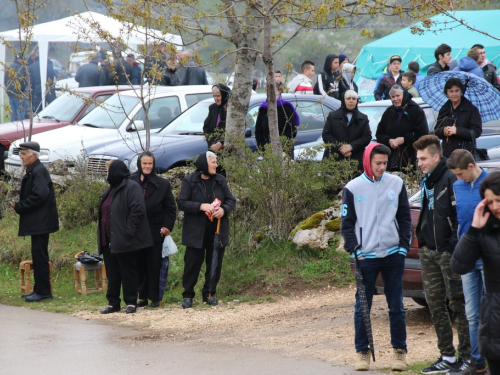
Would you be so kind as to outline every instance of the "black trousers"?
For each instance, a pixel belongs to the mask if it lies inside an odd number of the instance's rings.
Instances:
[[[137,251],[121,253],[111,253],[111,252],[108,246],[103,246],[101,250],[103,255],[108,281],[108,288],[106,296],[110,306],[119,307],[121,302],[120,297],[120,291],[123,287],[123,299],[126,305],[136,305],[137,301],[138,280],[137,263]]]
[[[488,364],[489,366],[489,370],[491,375],[500,375],[500,361],[498,360],[493,360],[487,359]]]
[[[213,287],[210,284],[210,271],[212,263],[213,251],[213,245],[215,233],[206,229],[203,244],[203,248],[200,249],[191,247],[186,247],[184,259],[185,266],[183,276],[183,288],[184,286],[183,298],[194,298],[195,295],[194,288],[197,282],[202,265],[205,259],[206,264],[205,283],[201,293],[205,299],[209,294],[216,295],[216,287],[220,279],[224,252],[224,248],[219,249],[218,254],[218,259]]]
[[[154,243],[153,247],[147,248],[139,251],[138,256],[139,289],[139,299],[144,300],[150,299],[148,300],[155,302],[159,302],[159,281],[162,258],[162,242]]]
[[[39,295],[51,295],[50,277],[49,260],[48,250],[49,234],[43,234],[39,235],[31,235],[31,250],[35,283],[34,284],[34,292]]]

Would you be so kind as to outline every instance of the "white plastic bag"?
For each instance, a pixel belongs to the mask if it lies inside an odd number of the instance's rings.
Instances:
[[[172,255],[178,252],[178,249],[171,236],[169,235],[167,236],[165,236],[165,237],[162,248],[162,257],[164,258],[168,256]]]

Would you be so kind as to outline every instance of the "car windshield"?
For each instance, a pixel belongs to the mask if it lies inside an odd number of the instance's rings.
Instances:
[[[78,123],[80,125],[101,128],[111,129],[118,128],[130,114],[130,113],[136,106],[139,102],[139,98],[132,96],[124,96],[117,93],[112,96],[103,103],[98,106],[87,115],[81,119]]]
[[[180,115],[175,119],[166,127],[160,132],[162,135],[169,134],[186,134],[199,133],[203,132],[203,125],[206,118],[207,118],[209,107],[214,101],[210,101],[208,102],[201,102],[195,105]]]
[[[37,118],[49,120],[56,120],[66,122],[70,122],[74,120],[76,116],[84,106],[86,101],[91,95],[87,93],[73,93],[65,92],[41,111],[40,111]]]

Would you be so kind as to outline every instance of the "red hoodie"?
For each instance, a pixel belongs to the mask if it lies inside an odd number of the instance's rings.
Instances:
[[[363,165],[364,171],[367,176],[375,182],[375,178],[371,167],[371,161],[370,156],[372,151],[375,146],[380,145],[380,143],[372,142],[365,149],[363,156]]]

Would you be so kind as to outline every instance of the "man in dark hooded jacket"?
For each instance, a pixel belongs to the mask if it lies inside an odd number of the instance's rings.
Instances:
[[[59,230],[59,225],[54,188],[50,175],[38,158],[41,146],[35,142],[26,142],[19,145],[21,151],[20,156],[26,171],[21,183],[20,196],[19,202],[14,204],[14,210],[20,216],[19,225],[19,236],[31,236],[31,251],[35,282],[33,292],[22,295],[26,302],[38,302],[48,299],[52,299],[50,276],[48,246],[49,234]]]
[[[186,250],[184,258],[183,287],[184,287],[182,308],[191,308],[195,295],[194,288],[198,280],[202,264],[206,262],[205,282],[202,291],[203,302],[213,306],[217,305],[218,301],[215,297],[217,284],[220,278],[224,251],[229,242],[229,221],[228,216],[235,206],[236,201],[228,186],[225,177],[216,173],[217,163],[217,157],[212,151],[200,153],[196,161],[196,171],[184,177],[178,199],[179,210],[184,211],[182,238],[182,244],[186,246]],[[214,239],[217,226],[217,220],[220,220],[220,247],[218,251],[217,264],[215,268],[215,280],[210,280],[214,248]],[[217,199],[221,202],[219,206],[211,204]]]
[[[161,80],[160,85],[165,86],[176,86],[180,85],[180,75],[177,71],[177,68],[173,59],[169,59],[168,61],[167,59],[167,66],[165,70],[163,71],[163,75]]]
[[[341,78],[338,70],[339,66],[339,57],[334,54],[328,54],[325,60],[323,71],[318,76],[317,82],[314,88],[313,92],[318,95],[327,96],[327,95],[336,99],[340,99],[339,92],[339,82]]]
[[[205,69],[204,67],[198,65],[194,60],[193,53],[190,51],[188,51],[184,54],[190,59],[185,68],[186,70],[181,85],[208,85],[208,82]]]
[[[416,170],[415,150],[412,144],[422,136],[428,134],[428,123],[424,112],[422,108],[412,100],[411,95],[402,87],[398,85],[394,85],[389,92],[389,95],[393,104],[386,109],[378,125],[376,133],[377,141],[391,148],[387,169],[389,171],[402,171],[406,173]]]
[[[90,62],[79,67],[79,68],[76,74],[75,79],[79,84],[79,88],[86,87],[90,87],[99,86],[100,72],[98,65],[99,61],[99,57],[97,56],[93,56]]]

